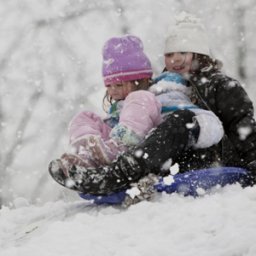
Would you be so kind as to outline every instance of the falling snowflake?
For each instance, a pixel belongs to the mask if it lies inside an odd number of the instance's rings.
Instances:
[[[245,127],[239,127],[238,130],[239,138],[240,140],[244,140],[250,135],[252,131],[251,127],[247,126],[243,126]]]
[[[133,200],[136,196],[140,195],[141,192],[140,191],[137,187],[133,187],[130,189],[126,190],[126,194],[128,194]]]
[[[137,149],[139,150],[136,150],[134,154],[135,156],[135,157],[139,158],[142,157],[143,153],[143,150],[141,149]]]
[[[176,162],[174,165],[170,167],[170,173],[173,175],[177,175],[175,174],[179,173],[179,166]]]
[[[174,179],[172,175],[169,175],[163,178],[163,183],[166,185],[171,185],[174,181]]]

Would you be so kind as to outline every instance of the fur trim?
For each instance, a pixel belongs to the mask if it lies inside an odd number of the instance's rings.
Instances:
[[[184,86],[184,85],[173,82],[167,81],[159,81],[159,82],[153,85],[148,90],[156,95],[173,91],[179,91],[189,96],[191,95],[192,89],[191,87]]]

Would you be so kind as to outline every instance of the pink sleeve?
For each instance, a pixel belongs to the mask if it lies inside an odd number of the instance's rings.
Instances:
[[[70,143],[73,144],[74,142],[87,135],[99,135],[104,140],[108,139],[111,128],[104,123],[102,119],[97,115],[91,112],[85,111],[76,115],[71,121],[69,125],[69,133]]]
[[[162,119],[161,114],[161,107],[160,103],[156,99],[155,95],[148,91],[140,90],[139,91],[135,91],[129,94],[126,98],[124,102],[123,108],[120,114],[120,119],[119,124],[123,125],[134,131],[137,134],[142,137],[143,137],[153,128],[160,124]]]

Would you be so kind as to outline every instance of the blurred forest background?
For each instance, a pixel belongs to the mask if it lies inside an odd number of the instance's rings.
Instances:
[[[256,75],[256,0],[212,0],[208,1],[200,0],[79,0],[0,0],[0,139],[1,143],[0,152],[0,193],[1,203],[11,206],[16,198],[23,198],[30,203],[40,203],[61,198],[68,200],[73,197],[74,193],[62,188],[49,177],[47,169],[49,163],[52,159],[57,158],[68,148],[67,127],[72,115],[84,109],[94,111],[99,114],[104,114],[102,107],[102,99],[105,91],[101,75],[101,52],[104,42],[111,37],[129,33],[139,36],[143,40],[146,52],[152,61],[155,75],[159,74],[163,68],[163,49],[164,41],[168,28],[173,22],[173,17],[182,11],[193,13],[200,17],[207,28],[213,55],[224,62],[224,71],[229,75],[239,80],[247,91],[251,99],[256,103],[256,91],[255,87]]]

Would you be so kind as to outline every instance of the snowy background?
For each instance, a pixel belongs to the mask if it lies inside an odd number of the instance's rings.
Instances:
[[[256,101],[256,60],[256,0],[212,0],[208,1],[200,0],[76,0],[0,0],[0,171],[0,199],[2,207],[0,211],[0,256],[27,255],[72,255],[170,255],[223,255],[227,256],[256,255],[256,201],[256,188],[243,189],[235,185],[197,199],[187,198],[177,195],[164,195],[154,202],[144,202],[126,210],[112,207],[90,207],[74,193],[59,186],[48,175],[47,169],[49,161],[58,157],[68,148],[67,126],[72,116],[83,109],[91,110],[103,115],[102,100],[105,91],[101,76],[101,52],[103,44],[109,37],[130,33],[140,37],[151,60],[154,68],[154,75],[159,74],[163,67],[163,48],[165,35],[176,14],[183,10],[199,15],[208,30],[213,54],[223,62],[225,73],[241,81],[255,105]]]

